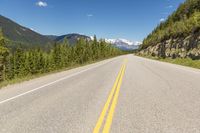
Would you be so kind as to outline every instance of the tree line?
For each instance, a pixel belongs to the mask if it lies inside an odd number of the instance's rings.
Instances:
[[[8,48],[6,48],[4,39],[1,36],[0,41],[0,81],[6,80],[10,80],[19,78],[23,78],[32,75],[45,73],[57,70],[62,69],[79,64],[83,64],[88,62],[115,56],[123,53],[122,52],[122,51],[105,42],[104,40],[97,41],[97,37],[94,37],[94,40],[86,40],[82,38],[78,40],[76,44],[72,46],[68,43],[67,39],[66,39],[61,43],[55,43],[50,50],[46,50],[39,48],[30,49],[28,50],[23,48],[19,46],[17,49],[12,52],[10,52]]]

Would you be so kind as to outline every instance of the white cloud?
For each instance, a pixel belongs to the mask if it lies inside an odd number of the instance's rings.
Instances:
[[[165,20],[166,19],[162,18],[161,17],[160,22],[164,22]]]
[[[93,17],[93,14],[87,14],[87,17]]]
[[[47,3],[42,1],[38,1],[36,4],[37,6],[42,7],[47,7],[49,5]]]

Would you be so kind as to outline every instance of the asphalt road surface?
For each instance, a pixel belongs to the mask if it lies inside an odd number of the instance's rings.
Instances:
[[[125,55],[82,67],[63,72],[52,74],[18,84],[6,87],[0,90],[0,133],[200,133],[200,70],[156,61],[130,55]]]

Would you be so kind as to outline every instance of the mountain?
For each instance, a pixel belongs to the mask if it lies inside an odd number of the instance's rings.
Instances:
[[[84,35],[76,34],[68,34],[59,36],[53,35],[42,35],[30,29],[20,25],[13,21],[5,17],[0,15],[0,30],[2,30],[4,38],[5,37],[8,41],[9,39],[9,47],[13,47],[12,48],[19,44],[23,45],[24,48],[29,48],[33,46],[39,46],[44,48],[49,47],[47,44],[51,45],[52,44],[55,42],[61,42],[65,39],[63,38],[67,38],[69,42],[69,44],[75,44],[78,39],[83,38],[90,40],[90,37]]]
[[[119,48],[123,50],[127,50],[126,51],[138,49],[138,48],[140,44],[140,42],[134,42],[124,39],[106,39],[104,40],[108,43],[110,43]]]
[[[44,45],[48,43],[52,42],[49,38],[34,31],[30,29],[20,25],[13,21],[5,17],[0,15],[0,28],[2,31],[5,38],[13,42],[26,44],[39,45]]]
[[[87,40],[91,40],[92,39],[88,36],[75,33],[71,34],[69,34],[58,36],[54,36],[50,35],[46,36],[53,41],[58,42],[63,42],[65,38],[68,40],[69,44],[73,44],[72,45],[76,43],[78,39],[79,40],[81,38],[83,38]]]
[[[144,55],[148,55],[160,57],[181,58],[185,58],[200,59],[200,0],[187,0],[182,4],[181,4],[175,12],[169,16],[167,20],[165,22],[161,22],[160,25],[155,28],[144,40],[140,48],[140,53],[138,54]]]
[[[57,40],[55,39],[59,36],[53,35],[46,35],[46,37],[52,41]]]
[[[42,48],[47,49],[51,47],[53,43],[57,42],[59,43],[63,42],[65,38],[68,40],[69,44],[73,45],[81,38],[83,38],[88,41],[93,40],[93,37],[90,37],[88,36],[75,33],[58,36],[54,35],[42,35],[30,29],[20,25],[13,21],[5,17],[0,15],[0,32],[1,30],[5,39],[8,40],[8,44],[7,46],[12,49],[14,48],[15,49],[19,44],[25,48],[31,48],[37,46],[41,47]],[[126,40],[127,39],[106,39],[105,38],[106,42],[113,44],[114,46],[119,48],[123,50],[133,50],[138,48],[139,43]]]

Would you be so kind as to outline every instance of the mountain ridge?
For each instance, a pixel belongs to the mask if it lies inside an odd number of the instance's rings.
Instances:
[[[65,40],[63,39],[67,39],[69,44],[73,45],[81,38],[83,38],[87,40],[91,40],[92,39],[88,36],[79,34],[80,33],[72,33],[63,35],[58,36],[52,35],[47,35],[47,37],[53,41],[60,43],[61,43]]]
[[[32,45],[39,44],[46,44],[52,41],[45,36],[32,30],[29,28],[23,26],[17,23],[12,20],[1,15],[0,16],[0,27],[2,30],[4,37],[14,42],[23,43],[34,44]]]
[[[6,39],[9,40],[9,46],[10,48],[14,48],[18,46],[18,45],[22,45],[24,48],[38,47],[38,46],[44,48],[51,46],[51,44],[58,43],[62,43],[66,37],[66,40],[67,38],[69,44],[72,45],[76,44],[77,41],[81,38],[83,38],[89,41],[94,39],[93,38],[93,37],[88,36],[77,33],[73,33],[57,36],[59,35],[43,35],[39,33],[38,33],[30,28],[25,27],[19,24],[12,20],[1,15],[0,16],[0,29],[2,29],[3,34]],[[108,43],[109,43],[118,48],[124,50],[133,50],[138,48],[139,42],[134,42],[124,39],[103,39]]]

